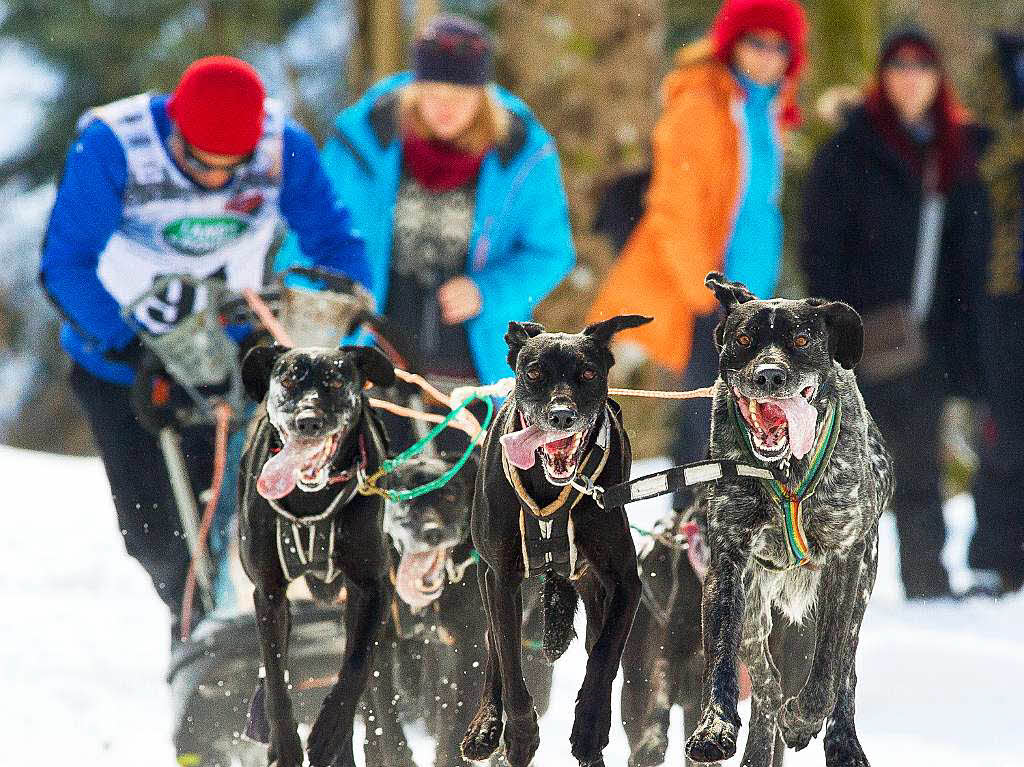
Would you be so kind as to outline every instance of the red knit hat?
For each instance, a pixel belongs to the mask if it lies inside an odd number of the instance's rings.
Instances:
[[[710,33],[716,57],[724,63],[730,62],[734,45],[746,34],[755,29],[769,29],[775,31],[787,41],[791,50],[786,75],[791,77],[798,74],[805,63],[808,27],[803,7],[795,0],[725,0],[714,21]]]
[[[187,68],[167,104],[167,110],[186,141],[195,148],[215,154],[244,155],[253,151],[262,136],[264,113],[265,90],[258,74],[249,64],[231,56],[212,56],[197,60]]]

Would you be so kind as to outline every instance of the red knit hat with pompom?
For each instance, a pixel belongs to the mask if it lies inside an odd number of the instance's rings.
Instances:
[[[244,155],[253,151],[261,138],[263,130],[265,90],[259,74],[246,62],[230,56],[212,56],[197,60],[185,71],[167,104],[167,111],[188,143],[197,149],[215,154]]]
[[[734,45],[746,34],[757,29],[770,29],[782,36],[790,45],[790,58],[786,73],[790,77],[799,74],[805,62],[808,28],[806,17],[802,6],[794,0],[725,0],[712,25],[710,35],[713,43],[715,56],[724,63],[730,63]]]

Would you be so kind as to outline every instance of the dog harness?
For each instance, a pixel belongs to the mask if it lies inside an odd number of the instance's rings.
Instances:
[[[359,455],[348,469],[329,478],[328,484],[341,484],[339,491],[322,512],[316,515],[298,516],[291,513],[276,500],[266,499],[275,514],[275,536],[278,558],[285,578],[290,582],[308,574],[326,583],[332,583],[341,571],[334,565],[334,554],[336,535],[337,511],[354,498],[365,479],[368,457],[364,433],[359,433]]]
[[[503,470],[520,503],[520,531],[523,551],[524,573],[526,578],[551,572],[567,578],[574,574],[577,558],[574,530],[570,513],[584,495],[594,497],[594,478],[599,477],[606,465],[612,429],[621,434],[618,404],[608,400],[595,441],[571,480],[551,503],[541,508],[525,489],[518,468],[509,463],[503,451],[501,455]],[[511,432],[515,421],[514,417],[508,419],[505,433]]]
[[[781,568],[761,557],[754,556],[760,564],[768,569],[782,571],[809,564],[810,548],[804,527],[803,502],[813,494],[822,475],[822,470],[829,462],[840,431],[841,415],[841,402],[830,405],[820,428],[816,444],[803,479],[795,489],[779,478],[762,479],[762,484],[775,502],[782,514],[787,545],[786,549],[789,562],[787,566]],[[744,450],[753,457],[752,438],[738,411],[734,401],[730,400],[730,409],[740,434]]]

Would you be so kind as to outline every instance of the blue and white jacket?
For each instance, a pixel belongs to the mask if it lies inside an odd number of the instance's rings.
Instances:
[[[567,200],[561,178],[554,141],[521,100],[501,88],[496,89],[500,103],[509,111],[511,121],[508,139],[485,154],[477,181],[475,207],[465,274],[477,284],[483,300],[480,315],[466,322],[470,349],[479,379],[487,384],[512,374],[507,362],[507,347],[503,340],[509,321],[528,321],[536,304],[549,294],[570,270],[576,260],[569,225]],[[379,307],[386,307],[392,248],[393,216],[401,175],[401,140],[396,127],[398,89],[414,80],[408,71],[391,77],[370,88],[360,101],[338,114],[334,133],[322,151],[322,161],[341,203],[350,211],[356,229],[364,240],[371,273],[371,290]],[[303,260],[294,239],[284,246],[275,265],[280,270]]]
[[[258,208],[271,206],[270,226],[279,214],[295,233],[309,262],[334,268],[367,285],[370,279],[362,242],[351,230],[349,213],[336,202],[310,136],[294,122],[277,120],[274,143],[266,132],[255,160],[221,190],[206,190],[195,184],[173,164],[167,144],[172,125],[166,111],[167,95],[136,96],[98,109],[82,118],[80,133],[70,149],[43,245],[40,275],[45,290],[67,319],[61,333],[62,344],[72,358],[93,375],[114,383],[131,384],[135,370],[116,353],[134,340],[135,330],[121,316],[121,307],[143,292],[162,273],[188,272],[200,277],[225,269],[229,281],[256,287],[262,279],[262,253],[247,253],[265,247],[269,237],[230,240],[232,235],[262,226],[267,214]],[[267,142],[275,147],[265,174],[259,167]]]

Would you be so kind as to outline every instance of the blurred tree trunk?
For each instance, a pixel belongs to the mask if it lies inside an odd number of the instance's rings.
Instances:
[[[646,166],[650,132],[657,114],[657,87],[663,72],[664,3],[653,0],[614,0],[599,3],[583,0],[510,0],[501,5],[498,16],[499,80],[525,100],[556,139],[569,200],[572,225],[580,263],[575,275],[541,308],[542,319],[567,330],[580,327],[596,278],[604,272],[612,256],[606,243],[590,231],[595,208],[606,183],[621,173]]]
[[[387,75],[400,71],[406,65],[406,33],[401,0],[353,0],[357,23],[357,34],[349,59],[346,91],[354,101],[370,86]]]

